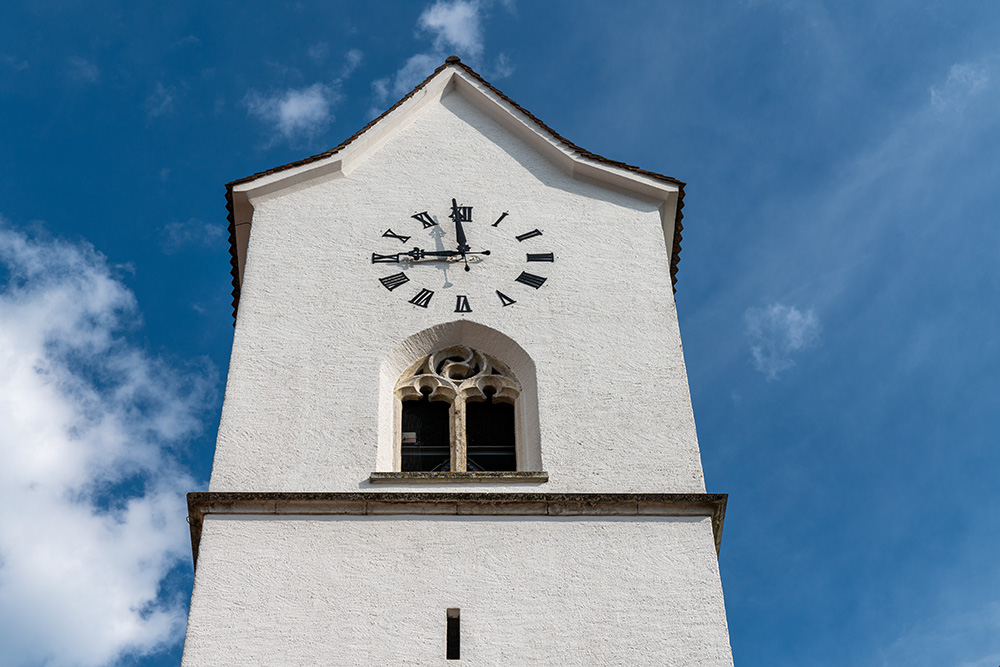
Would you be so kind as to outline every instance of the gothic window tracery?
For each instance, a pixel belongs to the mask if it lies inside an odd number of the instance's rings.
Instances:
[[[516,471],[518,467],[517,452],[517,410],[521,387],[509,368],[498,360],[480,351],[464,346],[452,346],[421,358],[404,373],[395,386],[395,394],[401,404],[398,438],[398,470],[405,472],[427,471],[436,472]]]

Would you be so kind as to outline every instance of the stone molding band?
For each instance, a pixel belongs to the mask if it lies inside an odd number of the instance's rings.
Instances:
[[[306,492],[192,492],[187,495],[193,559],[196,567],[204,516],[208,514],[237,516],[248,515],[306,516],[311,515],[418,515],[501,516],[505,515],[566,517],[575,516],[628,516],[711,517],[715,546],[719,553],[728,494],[674,493],[577,493],[341,492],[314,493]]]
[[[514,471],[508,472],[486,471],[443,472],[371,472],[369,479],[370,484],[424,484],[447,483],[469,483],[473,482],[486,483],[544,483],[548,481],[548,473],[544,471]]]

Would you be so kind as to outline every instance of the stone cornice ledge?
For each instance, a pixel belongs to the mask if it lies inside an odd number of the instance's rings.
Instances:
[[[482,471],[470,471],[468,472],[371,472],[369,480],[371,484],[394,484],[399,483],[408,484],[461,483],[475,482],[486,483],[543,483],[548,481],[548,473],[543,471],[520,471],[504,472]]]
[[[702,516],[711,518],[717,554],[720,548],[728,494],[678,493],[558,493],[358,492],[324,493],[294,492],[192,492],[187,495],[193,559],[196,566],[204,515],[429,515],[494,516],[505,515],[562,517],[577,516]]]

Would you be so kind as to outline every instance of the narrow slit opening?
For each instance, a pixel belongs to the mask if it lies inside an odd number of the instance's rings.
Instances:
[[[446,610],[447,620],[447,625],[446,640],[447,644],[446,651],[446,658],[449,660],[460,660],[460,610],[457,608],[450,608]]]

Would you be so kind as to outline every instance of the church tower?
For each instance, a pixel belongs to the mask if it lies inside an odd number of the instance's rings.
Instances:
[[[727,496],[706,493],[672,290],[680,249],[683,182],[593,154],[561,137],[453,56],[386,113],[330,151],[231,182],[227,187],[233,260],[235,335],[209,492],[189,494],[195,580],[182,667],[337,665],[610,665],[732,666],[717,557]]]

